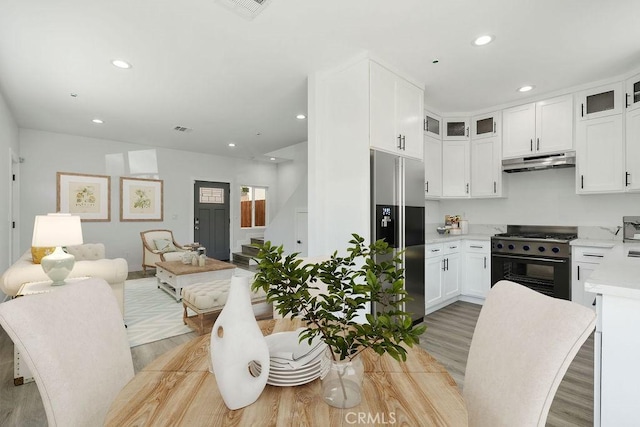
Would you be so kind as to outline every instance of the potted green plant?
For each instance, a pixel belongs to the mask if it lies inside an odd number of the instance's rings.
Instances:
[[[253,289],[261,289],[267,293],[267,299],[281,315],[301,319],[307,326],[300,334],[300,340],[310,340],[319,335],[327,345],[328,368],[322,379],[324,399],[331,405],[342,407],[354,406],[359,403],[363,369],[359,354],[369,348],[381,355],[387,353],[396,360],[405,361],[407,353],[402,344],[413,346],[427,327],[413,324],[409,313],[403,311],[404,304],[409,298],[404,288],[404,271],[401,267],[402,261],[399,254],[392,255],[392,248],[381,239],[367,246],[359,235],[353,234],[346,256],[338,256],[337,251],[327,260],[317,263],[305,263],[296,253],[284,256],[282,246],[277,247],[266,241],[255,258],[258,263]],[[355,320],[369,305],[375,303],[376,314],[366,313],[366,323],[360,323]],[[325,292],[319,292],[319,281],[326,286]]]

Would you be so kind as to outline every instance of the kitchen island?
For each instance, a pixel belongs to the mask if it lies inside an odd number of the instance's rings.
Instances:
[[[640,251],[640,244],[616,244],[605,256],[602,262],[585,282],[585,291],[596,293],[596,309],[598,317],[595,336],[594,379],[594,426],[628,426],[637,425],[638,419],[637,405],[639,400],[637,388],[640,383],[640,303],[640,257],[630,257],[629,252]]]

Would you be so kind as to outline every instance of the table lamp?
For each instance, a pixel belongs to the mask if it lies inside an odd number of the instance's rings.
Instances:
[[[61,285],[65,284],[65,280],[72,270],[75,263],[75,257],[63,251],[61,246],[66,246],[79,245],[83,243],[81,223],[80,217],[62,213],[39,215],[35,217],[32,242],[32,246],[39,247],[56,247],[54,252],[42,258],[41,265],[44,271],[52,281],[52,285]]]

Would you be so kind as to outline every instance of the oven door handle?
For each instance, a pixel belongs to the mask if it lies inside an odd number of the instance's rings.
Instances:
[[[498,258],[515,259],[527,261],[528,260],[532,261],[536,261],[556,263],[567,263],[569,259],[559,259],[547,258],[531,257],[512,255],[499,254],[494,254],[491,256]]]

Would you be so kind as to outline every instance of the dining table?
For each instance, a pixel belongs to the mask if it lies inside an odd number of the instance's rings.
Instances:
[[[355,425],[438,426],[464,426],[468,424],[466,406],[456,383],[444,367],[420,346],[407,347],[407,361],[397,361],[387,354],[379,355],[370,349],[364,351],[357,357],[363,357],[364,375],[361,404],[350,408],[339,408],[328,405],[323,399],[320,378],[303,385],[283,387],[267,385],[255,403],[233,411],[226,407],[216,383],[215,375],[210,372],[209,350],[210,333],[196,338],[165,353],[138,372],[134,377],[119,393],[111,405],[105,421],[105,426],[351,426]],[[264,335],[295,330],[305,326],[297,319],[271,319],[257,322]]]

